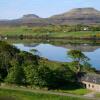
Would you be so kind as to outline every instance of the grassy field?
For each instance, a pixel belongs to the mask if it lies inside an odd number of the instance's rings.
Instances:
[[[4,89],[0,89],[0,100],[89,100],[87,99],[82,99],[76,96],[77,97],[63,96],[51,94],[45,94],[32,92],[22,91],[16,90]]]
[[[38,33],[37,30],[36,32],[34,28],[20,27],[0,27],[0,35],[28,35],[39,36],[43,35],[41,36],[46,35],[47,35],[55,37],[70,37],[68,36],[75,37],[88,37],[98,34],[96,35],[100,36],[100,31],[94,31],[96,32],[90,31],[86,31],[72,32],[55,32],[57,33],[53,32],[48,32],[50,33],[49,35],[47,31],[44,31],[42,32],[38,30]]]
[[[50,36],[54,36],[57,37],[55,36],[60,37],[67,37],[65,36],[71,37],[69,36],[74,37],[89,37],[100,34],[100,32],[96,31],[95,32],[91,31],[79,31],[75,32],[67,32],[63,33],[65,32],[59,33],[55,33]]]
[[[59,90],[60,92],[72,94],[79,95],[84,95],[91,92],[90,90],[84,89],[77,89],[75,90]]]
[[[16,35],[29,35],[36,36],[47,35],[47,32],[35,32],[32,28],[18,27],[0,27],[0,35],[11,35],[9,36]]]

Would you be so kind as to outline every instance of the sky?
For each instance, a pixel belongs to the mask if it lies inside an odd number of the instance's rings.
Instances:
[[[0,19],[16,19],[21,17],[26,14],[35,14],[39,16],[44,18],[49,17],[53,15],[63,13],[69,11],[70,9],[77,8],[92,7],[97,9],[100,10],[100,0],[0,0]]]

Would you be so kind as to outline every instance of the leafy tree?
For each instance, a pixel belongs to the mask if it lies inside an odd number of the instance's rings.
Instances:
[[[39,60],[40,58],[38,57],[42,54],[36,49],[31,49],[33,50],[30,50],[32,54],[36,57],[36,63],[38,66]]]
[[[39,78],[38,83],[40,87],[45,87],[43,86],[47,87],[50,87],[52,83],[52,79],[54,76],[53,75],[53,71],[48,67],[46,66],[48,65],[40,65],[38,68],[38,80]]]
[[[89,58],[83,54],[80,50],[70,50],[68,53],[68,57],[69,55],[70,59],[71,57],[74,63],[77,68],[77,72],[78,74],[81,70],[81,65],[82,63],[85,64],[83,63],[88,62]]]
[[[91,67],[93,66],[92,65],[86,62],[85,62],[83,66],[82,65],[82,69],[83,71],[89,73],[87,72],[91,73],[89,72],[94,73],[96,72],[96,69]]]
[[[26,78],[26,83],[30,85],[34,85],[36,80],[37,80],[37,75],[38,77],[37,72],[36,67],[35,69],[33,65],[29,65],[29,66],[24,67],[24,70]]]
[[[66,87],[68,82],[74,82],[75,80],[75,73],[71,70],[69,69],[71,68],[64,66],[62,66],[58,68],[53,71],[52,83],[52,87],[55,88],[57,88]]]
[[[5,81],[8,83],[15,84],[20,84],[18,85],[23,84],[25,84],[25,75],[22,67],[20,66],[16,65],[12,67],[9,69],[9,71],[7,77]]]
[[[33,85],[34,87],[34,85],[37,86],[42,87],[46,87],[50,85],[50,80],[52,79],[52,75],[53,75],[51,70],[49,70],[51,69],[45,66],[41,66],[43,65],[39,66],[35,66],[37,67],[32,66],[28,66],[24,68],[26,77],[26,80],[27,84]]]
[[[16,55],[16,54],[20,52],[18,49],[13,46],[10,45],[5,42],[1,41],[0,42],[0,75],[2,80],[7,76],[10,66],[11,68],[10,62]]]

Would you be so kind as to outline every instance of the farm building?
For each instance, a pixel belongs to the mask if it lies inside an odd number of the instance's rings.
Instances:
[[[100,92],[100,75],[98,74],[85,74],[85,75],[81,77],[81,82],[84,84],[85,88],[95,91]]]

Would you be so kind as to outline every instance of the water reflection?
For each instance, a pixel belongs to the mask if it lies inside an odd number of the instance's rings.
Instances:
[[[65,45],[61,44],[63,45],[59,45],[57,46],[67,48],[70,49],[81,50],[83,52],[91,52],[95,51],[95,50],[100,48],[100,45],[96,45],[82,44],[67,44]],[[38,43],[34,43],[32,44],[24,44],[25,48],[26,47],[28,46],[29,47],[35,47],[39,45]],[[45,45],[47,45],[46,43]],[[54,45],[56,46],[58,45]]]

